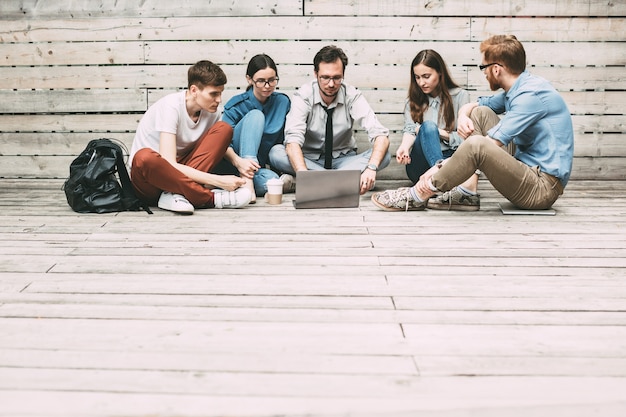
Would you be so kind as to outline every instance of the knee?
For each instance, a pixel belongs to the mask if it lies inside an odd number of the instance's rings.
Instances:
[[[434,135],[438,137],[439,133],[438,127],[436,123],[432,121],[424,121],[420,126],[419,130],[419,134]]]
[[[495,115],[495,112],[490,108],[486,106],[477,106],[471,111],[470,116],[479,117],[481,117],[487,115]]]
[[[264,126],[265,120],[265,116],[262,111],[257,109],[253,109],[248,112],[241,121],[247,124],[251,124],[255,126],[255,127],[259,125]]]
[[[468,137],[459,147],[459,151],[462,147],[466,150],[470,150],[475,153],[481,152],[479,151],[486,146],[493,146],[493,141],[489,138],[485,136],[475,135]]]
[[[211,142],[219,146],[218,147],[226,149],[232,141],[233,135],[233,128],[227,123],[223,121],[218,121],[212,126],[204,137],[211,136]]]
[[[281,159],[287,156],[285,146],[282,144],[276,144],[270,148],[269,155],[270,161],[271,159],[278,160],[276,159]]]
[[[135,153],[132,163],[132,167],[137,167],[135,168],[142,169],[149,165],[157,159],[161,157],[158,153],[150,148],[142,148]]]
[[[230,141],[233,135],[233,129],[231,125],[223,121],[218,121],[210,128],[209,133],[217,136],[226,138]]]
[[[431,121],[426,121],[420,125],[419,130],[417,134],[417,141],[423,143],[434,143],[439,144],[439,129],[436,123]]]

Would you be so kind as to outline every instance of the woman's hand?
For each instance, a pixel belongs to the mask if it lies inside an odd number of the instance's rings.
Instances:
[[[252,179],[257,171],[260,169],[260,166],[257,162],[250,159],[238,158],[235,164],[241,176],[250,179]]]
[[[410,150],[409,148],[402,145],[397,149],[396,154],[396,159],[398,163],[404,165],[408,165],[411,161],[410,154]]]

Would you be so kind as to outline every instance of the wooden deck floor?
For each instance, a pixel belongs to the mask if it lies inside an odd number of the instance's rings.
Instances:
[[[186,218],[166,212],[81,215],[73,213],[65,203],[60,181],[0,179],[0,416],[137,416],[310,416],[401,417],[424,416],[626,416],[626,182],[573,182],[556,205],[557,216],[502,216],[496,204],[505,200],[485,183],[480,213],[415,212],[389,213],[376,210],[365,196],[359,209],[295,211],[288,196],[281,207],[259,204],[240,210],[204,210]]]

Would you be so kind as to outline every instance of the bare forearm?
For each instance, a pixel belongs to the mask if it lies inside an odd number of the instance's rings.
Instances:
[[[294,143],[289,143],[285,145],[286,152],[294,171],[306,171],[307,169],[302,149],[298,144]]]
[[[372,150],[372,154],[369,161],[370,164],[374,164],[377,166],[379,166],[383,160],[388,150],[390,142],[388,136],[378,136],[374,141]]]
[[[218,177],[217,175],[204,172],[198,170],[189,166],[180,163],[176,163],[172,165],[189,178],[196,182],[200,184],[212,186],[216,186],[217,184],[216,177]]]
[[[226,151],[224,158],[228,161],[233,165],[236,166],[237,162],[240,158],[237,154],[232,147],[229,146]]]

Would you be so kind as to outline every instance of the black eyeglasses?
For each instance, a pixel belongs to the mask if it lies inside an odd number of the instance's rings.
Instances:
[[[490,63],[488,64],[482,64],[478,65],[479,69],[482,71],[489,67],[494,65],[498,65],[502,66],[501,64],[497,63]]]
[[[266,86],[266,85],[270,87],[275,87],[278,83],[279,79],[280,78],[276,77],[275,78],[265,79],[260,78],[256,80],[252,80],[257,88],[262,88]]]
[[[319,78],[322,84],[326,85],[330,83],[330,81],[333,81],[335,85],[336,84],[341,84],[343,80],[343,77],[341,76],[336,76],[332,77],[324,75],[323,76],[319,76]]]

